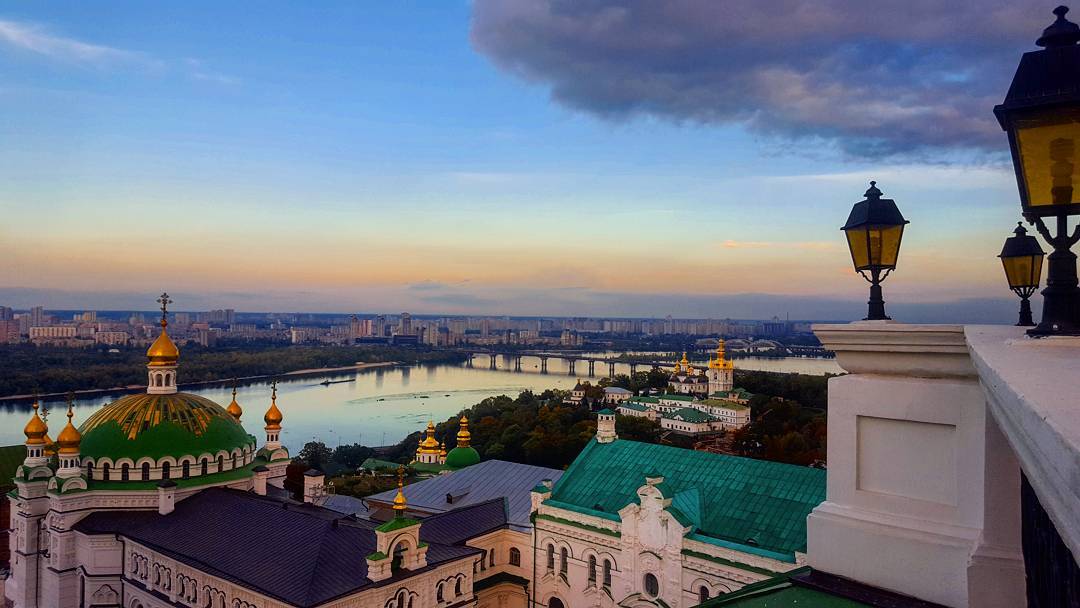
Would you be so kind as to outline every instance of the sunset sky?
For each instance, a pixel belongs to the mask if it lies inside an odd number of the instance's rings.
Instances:
[[[992,116],[1020,57],[1052,18],[1049,5],[1030,2],[714,2],[706,0],[645,3],[478,0],[467,2],[217,3],[23,3],[0,6],[0,305],[153,309],[153,296],[167,288],[181,310],[231,306],[239,310],[370,311],[562,315],[847,317],[858,313],[867,285],[853,273],[839,227],[872,178],[910,220],[898,271],[884,284],[889,302],[924,305],[919,320],[963,320],[964,305],[1006,322],[1015,306],[996,256],[1020,215],[1006,143]]]

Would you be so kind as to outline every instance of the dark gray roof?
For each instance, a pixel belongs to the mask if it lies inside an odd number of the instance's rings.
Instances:
[[[347,515],[354,515],[363,519],[369,519],[371,514],[367,506],[362,499],[350,496],[330,494],[317,499],[320,506]]]
[[[460,507],[482,503],[495,498],[506,497],[510,527],[521,530],[531,529],[531,507],[530,490],[545,479],[558,480],[562,474],[561,470],[497,460],[488,460],[459,470],[405,486],[404,492],[411,512],[420,511],[432,513],[439,513]],[[389,506],[396,494],[395,489],[370,496],[364,500],[369,504],[376,503]],[[448,493],[454,498],[452,504],[446,501]]]
[[[196,568],[296,606],[314,606],[373,584],[366,576],[366,556],[376,550],[374,527],[379,524],[310,505],[285,503],[238,490],[210,488],[178,503],[172,513],[164,516],[152,511],[107,511],[92,513],[76,524],[75,529],[86,534],[119,534]],[[429,567],[479,553],[478,549],[440,542],[442,538],[458,538],[473,519],[479,524],[477,535],[493,524],[491,506],[477,505],[475,516],[464,513],[421,529],[421,537],[429,546],[427,557]],[[403,571],[390,580],[398,580],[412,575]]]
[[[451,545],[462,544],[467,540],[508,526],[508,516],[507,501],[505,497],[500,497],[474,505],[430,516],[421,520],[421,536],[425,541]]]

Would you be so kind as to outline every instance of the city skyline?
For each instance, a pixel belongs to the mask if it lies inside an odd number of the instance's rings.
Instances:
[[[426,314],[484,314],[743,317],[764,308],[760,317],[857,318],[866,288],[853,272],[839,227],[872,178],[911,220],[898,268],[885,287],[891,311],[925,307],[908,320],[951,321],[950,309],[976,310],[987,321],[1010,322],[1012,302],[996,256],[1016,216],[1016,190],[1004,139],[990,112],[1011,76],[1009,58],[1030,47],[1030,32],[1042,26],[1040,10],[1001,2],[969,7],[885,5],[871,11],[843,2],[826,3],[817,13],[756,8],[701,20],[719,28],[687,29],[700,5],[675,5],[663,15],[611,11],[601,3],[587,8],[483,2],[310,8],[275,4],[254,14],[242,7],[151,9],[134,4],[7,7],[0,15],[0,66],[8,75],[0,100],[6,114],[21,117],[0,127],[10,145],[0,147],[1,206],[7,220],[0,227],[0,302],[61,308],[92,295],[92,308],[128,308],[164,287],[197,300],[203,308],[312,311],[411,310]],[[879,111],[880,128],[841,124],[813,108],[812,99],[836,101],[825,89],[796,90],[793,73],[813,74]],[[621,49],[611,37],[647,17],[667,48],[645,36]],[[771,75],[790,85],[766,98],[746,86]],[[641,90],[614,87],[605,101],[602,84],[625,84],[628,72],[641,74]],[[564,43],[605,23],[609,29],[579,46]],[[717,70],[715,62],[747,61],[745,70]],[[813,50],[833,62],[814,63],[800,57]],[[739,88],[738,108],[722,87]],[[867,70],[861,56],[874,56],[875,70]],[[768,27],[786,33],[780,45]],[[565,68],[580,65],[586,80]]]

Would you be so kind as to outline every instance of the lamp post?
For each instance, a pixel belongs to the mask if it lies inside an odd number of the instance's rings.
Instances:
[[[846,235],[855,270],[871,284],[868,305],[868,315],[864,320],[889,320],[885,313],[884,301],[880,284],[896,267],[901,240],[905,225],[909,223],[898,210],[894,200],[881,198],[882,192],[876,188],[876,181],[870,181],[870,187],[865,193],[865,200],[855,203],[845,225],[841,228]]]
[[[1018,223],[1013,236],[1006,239],[1000,255],[1010,288],[1021,298],[1021,305],[1018,326],[1034,326],[1029,299],[1038,288],[1041,276],[1043,260],[1045,253],[1034,236],[1028,235],[1022,223]]]
[[[1080,335],[1080,291],[1077,280],[1076,255],[1069,249],[1080,240],[1080,226],[1069,235],[1068,216],[1080,214],[1080,198],[1074,186],[1080,177],[1077,172],[1077,143],[1080,138],[1080,35],[1080,27],[1064,18],[1069,8],[1060,5],[1053,11],[1057,18],[1035,43],[1043,49],[1024,53],[1003,103],[994,108],[995,115],[1008,136],[1024,218],[1033,224],[1053,250],[1048,257],[1047,286],[1043,291],[1044,305],[1041,322],[1027,333],[1034,336],[1061,335]],[[1056,220],[1053,234],[1044,221],[1048,217]]]

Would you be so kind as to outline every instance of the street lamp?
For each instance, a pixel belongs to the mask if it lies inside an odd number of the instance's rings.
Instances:
[[[855,203],[845,225],[841,228],[846,234],[855,270],[871,284],[867,320],[887,320],[880,283],[895,269],[904,228],[908,223],[897,208],[894,200],[881,198],[882,192],[876,188],[876,181],[870,181],[870,187],[865,193],[866,200]]]
[[[1080,238],[1080,226],[1069,235],[1068,216],[1080,214],[1080,193],[1073,188],[1080,176],[1077,172],[1077,143],[1080,139],[1080,36],[1080,27],[1064,18],[1069,8],[1060,5],[1053,12],[1057,18],[1035,43],[1044,49],[1024,53],[1003,104],[994,107],[995,116],[1008,135],[1024,218],[1035,225],[1038,231],[1054,250],[1048,257],[1047,286],[1043,291],[1044,305],[1041,322],[1027,333],[1034,336],[1057,335],[1080,335],[1080,290],[1077,286],[1076,255],[1069,250]],[[1044,221],[1045,217],[1056,217],[1056,232],[1053,236]]]
[[[1045,253],[1034,236],[1028,235],[1022,223],[1018,223],[1013,236],[1006,239],[1000,255],[1010,288],[1021,298],[1021,305],[1018,326],[1034,326],[1029,299],[1039,287],[1043,260]]]

